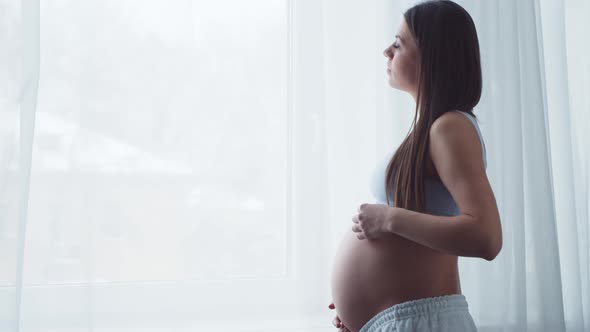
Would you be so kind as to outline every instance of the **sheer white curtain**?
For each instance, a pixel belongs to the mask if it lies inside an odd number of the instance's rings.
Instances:
[[[0,307],[0,331],[337,331],[330,323],[335,313],[327,308],[331,300],[329,280],[334,253],[359,204],[374,201],[368,187],[370,172],[378,159],[397,147],[409,128],[413,110],[412,98],[387,86],[383,50],[392,40],[405,10],[416,1],[269,0],[243,1],[145,1],[132,0],[72,1],[0,0]],[[585,41],[590,29],[590,4],[588,0],[530,1],[456,1],[470,11],[479,32],[484,81],[482,100],[475,110],[486,144],[489,176],[502,217],[504,240],[502,252],[494,261],[460,257],[461,286],[480,331],[586,331],[590,329],[589,185],[590,97],[590,48]]]

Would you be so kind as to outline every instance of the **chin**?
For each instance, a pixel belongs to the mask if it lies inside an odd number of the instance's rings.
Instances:
[[[401,85],[395,80],[391,77],[390,78],[388,82],[390,87],[395,88],[393,89],[399,90],[403,92],[408,92],[408,91],[405,87]]]
[[[396,83],[391,77],[388,82],[390,87],[391,87],[395,89],[402,90],[398,84]]]

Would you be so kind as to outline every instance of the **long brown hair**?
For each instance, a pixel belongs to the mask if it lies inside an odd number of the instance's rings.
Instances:
[[[466,10],[454,2],[447,0],[431,0],[419,3],[406,11],[403,16],[418,48],[417,74],[418,84],[417,100],[414,118],[410,131],[396,151],[387,166],[385,181],[388,206],[390,199],[390,194],[394,192],[395,206],[421,212],[425,210],[424,180],[429,143],[429,133],[432,123],[445,112],[456,110],[467,112],[476,119],[472,109],[479,103],[482,87],[482,79],[478,38],[473,20]]]

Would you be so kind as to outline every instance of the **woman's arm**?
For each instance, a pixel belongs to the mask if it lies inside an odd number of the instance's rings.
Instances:
[[[396,234],[441,252],[458,256],[475,257],[480,257],[490,261],[494,259],[500,250],[497,244],[493,239],[492,234],[487,234],[481,222],[479,222],[472,216],[464,214],[456,216],[440,216],[417,212],[397,207],[390,207],[393,209],[387,222],[387,230],[392,233]]]
[[[387,226],[391,232],[440,251],[460,256],[481,257],[492,261],[502,249],[502,232],[500,218],[495,198],[484,167],[482,149],[477,131],[467,118],[457,112],[447,112],[435,120],[431,127],[429,135],[429,152],[440,179],[453,198],[461,214],[457,216],[438,216],[395,207]]]

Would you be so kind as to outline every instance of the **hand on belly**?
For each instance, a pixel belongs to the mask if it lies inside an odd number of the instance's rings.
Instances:
[[[346,326],[342,323],[338,315],[336,315],[333,320],[332,322],[335,327],[339,328],[339,332],[350,332]],[[335,309],[335,306],[333,302],[329,305],[330,310],[331,309]]]

